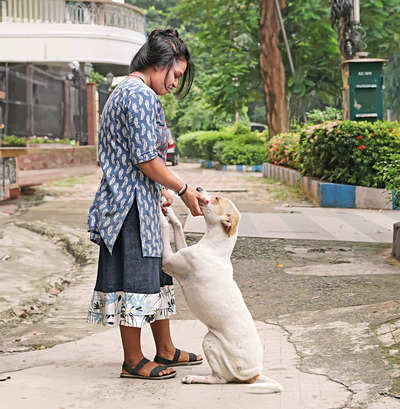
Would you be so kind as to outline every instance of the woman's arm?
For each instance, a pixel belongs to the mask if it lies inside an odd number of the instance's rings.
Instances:
[[[176,192],[180,191],[184,187],[185,183],[181,179],[177,177],[167,168],[159,157],[157,157],[149,161],[136,164],[137,167],[147,176],[154,181]],[[193,216],[199,216],[203,214],[199,206],[199,202],[206,204],[208,203],[206,199],[190,186],[189,185],[186,191],[181,197]]]

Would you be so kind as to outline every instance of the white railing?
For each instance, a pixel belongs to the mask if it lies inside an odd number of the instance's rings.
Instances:
[[[145,34],[145,26],[144,17],[142,13],[136,9],[122,4],[102,2],[98,3],[91,1],[46,0],[0,0],[0,22],[17,23],[57,23],[80,24],[87,24],[111,26],[116,27],[133,30]]]

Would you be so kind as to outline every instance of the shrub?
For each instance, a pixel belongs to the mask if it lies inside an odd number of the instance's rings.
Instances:
[[[400,201],[400,153],[395,153],[391,155],[386,160],[379,162],[375,165],[375,169],[377,172],[377,177],[380,183],[388,190],[395,191],[396,193],[397,200]]]
[[[247,134],[251,132],[251,128],[249,124],[241,122],[242,121],[237,121],[232,125],[225,127],[224,126],[221,130],[225,131],[234,135],[242,135]]]
[[[264,157],[259,160],[255,163],[255,158],[260,150],[259,145],[263,148],[265,154],[265,133],[251,132],[250,127],[239,122],[234,125],[222,128],[218,131],[201,131],[189,133],[180,136],[178,140],[178,147],[183,157],[200,158],[206,160],[218,160],[224,164],[228,164],[224,158],[229,157],[229,164],[248,164],[251,162],[258,165],[264,161]],[[229,148],[234,149],[237,154],[237,146],[243,146],[243,153],[239,155],[240,157],[237,162],[232,158],[225,146],[229,146]],[[256,149],[250,148],[250,146],[258,146]]]
[[[70,144],[74,145],[75,141],[70,139],[64,138],[63,139],[57,138],[52,139],[45,136],[43,137],[32,137],[27,140],[28,143],[31,144]]]
[[[323,123],[329,121],[337,120],[341,120],[342,118],[342,111],[338,109],[331,107],[326,107],[323,111],[318,109],[314,109],[313,111],[306,113],[307,122],[310,124],[318,124]]]
[[[218,142],[226,140],[231,140],[235,136],[227,131],[204,131],[199,133],[197,140],[197,144],[200,150],[200,158],[207,160],[216,160],[213,149],[215,144]]]
[[[400,150],[400,128],[397,123],[380,121],[373,123],[368,122],[334,121],[310,127],[301,131],[300,144],[301,170],[304,175],[317,177],[329,182],[348,184],[372,187],[385,187],[384,181],[378,174],[377,168],[383,168],[379,164],[390,160],[391,155]]]
[[[219,142],[215,147],[215,152],[218,160],[221,164],[228,165],[259,165],[265,161],[266,150],[265,145],[260,143],[255,145],[251,144],[244,144],[236,140],[224,142]]]
[[[194,132],[181,135],[179,137],[177,141],[178,150],[183,157],[192,158],[200,158],[199,147],[197,144],[197,141],[198,135],[201,131],[198,132]]]
[[[266,161],[277,165],[289,167],[293,169],[300,169],[300,164],[299,145],[300,137],[298,133],[282,133],[271,138],[267,143]]]
[[[14,135],[8,135],[10,136],[5,136],[1,141],[1,146],[4,147],[25,147],[27,146],[27,142],[25,137],[18,137]]]

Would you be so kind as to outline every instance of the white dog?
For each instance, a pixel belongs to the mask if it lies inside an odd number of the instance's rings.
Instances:
[[[238,210],[230,200],[219,197],[210,198],[204,190],[197,188],[209,200],[209,204],[201,206],[207,228],[206,235],[196,244],[187,248],[182,226],[171,208],[167,208],[167,216],[173,228],[176,247],[178,251],[174,254],[171,248],[169,234],[169,225],[167,219],[161,214],[164,249],[162,257],[164,270],[177,279],[181,286],[188,306],[198,319],[208,327],[208,331],[203,340],[203,350],[213,373],[208,376],[187,376],[182,379],[183,383],[221,384],[230,382],[249,383],[252,393],[270,393],[283,391],[283,387],[274,380],[262,375],[263,361],[263,347],[251,315],[246,306],[241,293],[233,277],[233,270],[230,258],[236,242],[240,215]]]

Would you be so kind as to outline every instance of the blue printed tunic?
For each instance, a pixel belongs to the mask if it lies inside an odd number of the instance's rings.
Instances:
[[[124,220],[136,198],[140,222],[140,232],[143,256],[161,257],[162,247],[159,214],[159,210],[161,195],[161,186],[142,173],[135,165],[153,159],[158,156],[165,160],[168,147],[168,130],[165,123],[165,118],[161,102],[154,91],[137,78],[127,77],[111,94],[104,108],[100,123],[98,147],[99,162],[103,172],[103,176],[88,214],[88,228],[91,240],[99,245],[101,237],[111,254]]]

